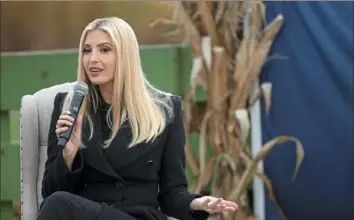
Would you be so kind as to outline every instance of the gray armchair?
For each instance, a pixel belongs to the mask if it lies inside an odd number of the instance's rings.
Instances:
[[[47,150],[47,139],[55,95],[59,92],[69,91],[73,83],[68,82],[63,84],[58,85],[43,89],[31,95],[26,95],[22,97],[20,113],[21,114],[20,123],[21,147],[20,151],[21,155],[21,220],[35,220],[37,212],[42,201],[41,189],[41,185],[45,162],[47,158],[46,152]],[[168,220],[176,220],[173,218],[168,218]]]

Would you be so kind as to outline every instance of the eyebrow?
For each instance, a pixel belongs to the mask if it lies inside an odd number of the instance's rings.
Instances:
[[[101,43],[96,46],[100,46],[98,47],[102,46],[106,46],[107,45],[112,47],[112,45],[110,43],[106,42],[102,43]],[[85,44],[82,46],[87,47],[91,47],[91,45],[89,44]]]

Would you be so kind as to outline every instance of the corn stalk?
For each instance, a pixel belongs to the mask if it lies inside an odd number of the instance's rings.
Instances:
[[[185,124],[187,137],[189,133],[196,132],[200,134],[199,152],[197,156],[193,155],[188,142],[186,148],[186,154],[187,162],[194,176],[190,190],[196,193],[202,193],[206,191],[211,195],[234,201],[240,206],[239,210],[233,213],[223,213],[210,217],[216,220],[246,220],[257,219],[252,212],[247,192],[247,187],[255,174],[263,180],[271,199],[276,205],[281,216],[286,219],[274,195],[271,182],[266,175],[257,170],[258,163],[277,145],[289,141],[295,142],[297,157],[294,174],[294,178],[304,157],[303,148],[299,140],[290,136],[282,136],[276,137],[264,145],[257,155],[251,157],[247,149],[250,127],[249,110],[259,98],[264,98],[267,113],[271,107],[271,92],[272,84],[268,82],[263,83],[258,91],[254,92],[253,87],[258,78],[262,68],[268,58],[268,54],[274,40],[280,29],[283,22],[283,16],[276,17],[271,23],[264,27],[265,7],[261,0],[253,0],[253,4],[249,11],[249,21],[244,34],[241,37],[245,11],[248,1],[209,1],[199,0],[176,2],[174,14],[172,19],[157,19],[153,24],[172,24],[185,34],[185,39],[191,48],[193,63],[190,79],[190,86],[184,100]],[[207,92],[207,100],[202,103],[196,101],[195,94],[198,86]],[[206,158],[206,151],[209,146],[213,154],[210,158]]]

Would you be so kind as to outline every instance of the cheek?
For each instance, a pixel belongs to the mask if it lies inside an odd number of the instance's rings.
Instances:
[[[89,60],[87,56],[82,56],[82,67],[86,70],[88,66]]]
[[[114,75],[116,68],[116,62],[115,58],[109,58],[111,59],[107,60],[107,68],[108,72],[107,73],[110,79],[111,77],[111,80],[114,76]]]

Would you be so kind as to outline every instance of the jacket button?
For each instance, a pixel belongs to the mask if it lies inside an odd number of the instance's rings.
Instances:
[[[152,160],[150,160],[146,162],[147,165],[151,165],[155,162]]]
[[[117,182],[115,185],[115,186],[117,189],[121,189],[123,186],[124,185],[120,182]]]

